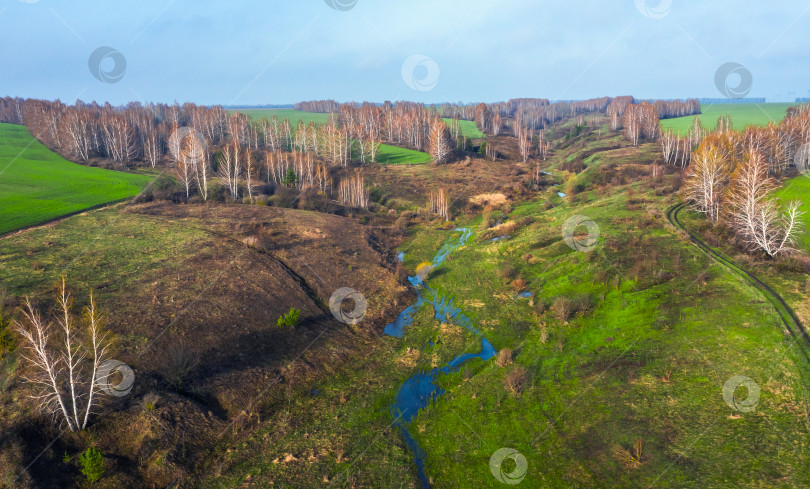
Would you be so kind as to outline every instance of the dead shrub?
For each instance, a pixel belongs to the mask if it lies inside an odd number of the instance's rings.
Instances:
[[[504,385],[507,391],[518,397],[522,392],[526,384],[528,377],[528,372],[524,367],[517,365],[508,372],[507,373],[504,378]]]
[[[509,365],[513,364],[513,351],[508,348],[503,348],[498,354],[497,361],[497,365],[502,368]]]
[[[568,321],[572,315],[575,309],[573,301],[569,298],[564,296],[560,296],[554,299],[551,309],[556,317],[561,321]]]

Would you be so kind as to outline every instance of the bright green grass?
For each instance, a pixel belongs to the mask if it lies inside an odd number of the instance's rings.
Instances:
[[[801,210],[804,212],[804,220],[807,224],[810,219],[810,176],[800,175],[785,182],[782,188],[776,192],[776,196],[785,203],[796,200],[803,202]],[[808,225],[803,235],[801,245],[805,251],[810,251],[810,225]]]
[[[107,296],[134,286],[145,276],[166,274],[184,265],[184,260],[190,258],[189,250],[209,252],[208,235],[203,231],[180,223],[129,212],[114,207],[97,210],[63,220],[55,225],[36,229],[0,241],[0,282],[8,293],[15,296],[46,294],[63,273],[68,275],[71,286],[83,291],[95,289],[102,304]]]
[[[766,103],[764,104],[715,104],[702,106],[702,113],[699,117],[703,125],[709,129],[715,129],[718,118],[722,115],[730,115],[734,129],[740,130],[749,125],[763,126],[770,122],[779,122],[784,118],[787,108],[797,104],[791,103]],[[690,127],[695,116],[687,116],[678,118],[661,120],[660,124],[663,129],[674,129],[681,135],[685,135]]]
[[[501,447],[517,448],[529,461],[524,487],[600,487],[655,488],[707,487],[761,487],[797,487],[810,485],[810,474],[804,467],[810,451],[807,426],[800,420],[806,400],[805,369],[794,346],[783,336],[777,314],[758,292],[666,227],[663,216],[642,228],[646,211],[627,210],[626,188],[601,198],[593,191],[587,201],[544,210],[539,200],[515,206],[510,218],[517,221],[531,215],[536,221],[498,243],[473,239],[430,274],[431,289],[452,294],[456,303],[497,349],[512,348],[516,364],[500,368],[495,360],[473,361],[439,381],[446,394],[418,415],[409,430],[427,454],[426,471],[436,488],[501,487],[489,472],[489,456]],[[415,373],[443,365],[456,355],[480,351],[480,341],[464,330],[441,326],[428,309],[422,309],[402,339],[384,338],[368,352],[369,363],[359,372],[338,375],[316,387],[322,395],[295,398],[289,411],[309,414],[295,428],[278,435],[274,423],[237,449],[240,455],[222,476],[202,487],[238,487],[248,475],[300,487],[314,487],[326,479],[334,487],[417,487],[410,455],[385,410],[402,381]],[[592,218],[601,228],[600,244],[590,255],[573,251],[561,241],[561,224],[575,213]],[[751,377],[761,388],[760,403],[752,414],[730,410],[722,398],[722,385],[735,374]],[[420,226],[403,245],[407,270],[432,257],[442,242],[457,234]],[[590,293],[594,309],[565,321],[536,304]],[[638,469],[623,468],[615,456],[616,448],[630,448],[638,438],[644,440],[643,463]],[[504,389],[504,375],[519,367],[526,369],[528,382],[519,396]],[[502,270],[512,267],[536,297],[518,300]],[[290,465],[271,462],[290,453],[308,454],[311,449],[319,455],[315,461]],[[636,183],[636,198],[656,199],[653,193]],[[352,392],[348,402],[338,402],[339,392]],[[670,202],[657,201],[653,206],[662,212]],[[479,229],[481,218],[463,224]]]
[[[485,134],[478,129],[474,121],[460,120],[460,123],[462,135],[470,139],[477,139],[484,138]],[[442,119],[449,125],[452,119],[447,118]]]
[[[429,163],[433,160],[430,155],[426,153],[410,149],[383,144],[381,143],[377,157],[377,161],[382,164],[422,164]]]
[[[329,114],[323,113],[314,113],[294,110],[292,109],[241,109],[236,112],[245,113],[255,120],[259,120],[263,118],[271,120],[273,116],[277,116],[280,121],[288,119],[293,126],[297,126],[298,121],[301,120],[306,125],[313,121],[316,125],[326,124],[329,119]]]
[[[0,234],[43,222],[67,214],[136,195],[153,177],[146,175],[120,172],[80,165],[67,161],[34,139],[24,126],[9,124],[0,124],[0,221]]]

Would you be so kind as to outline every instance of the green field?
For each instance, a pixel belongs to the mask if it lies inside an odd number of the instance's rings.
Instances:
[[[785,182],[783,187],[776,192],[776,196],[784,203],[796,200],[803,202],[803,205],[801,209],[804,213],[803,219],[807,224],[810,217],[810,176],[801,175]],[[807,230],[810,226],[806,226],[803,240],[801,246],[805,251],[810,251],[810,231]]]
[[[477,139],[485,137],[484,133],[480,131],[474,121],[462,120],[460,122],[462,134],[464,136],[471,139]],[[449,125],[452,119],[447,118],[442,119]]]
[[[377,161],[382,164],[423,164],[432,162],[432,157],[426,153],[414,150],[383,144],[381,143],[377,157]]]
[[[299,120],[303,121],[306,126],[309,122],[313,122],[317,125],[326,124],[329,119],[329,114],[323,113],[314,113],[294,110],[292,109],[241,109],[237,111],[248,115],[254,120],[260,120],[264,118],[271,120],[273,116],[277,116],[280,121],[286,119],[290,120],[291,124],[296,125]]]
[[[738,130],[750,125],[756,125],[763,126],[770,122],[779,122],[784,118],[787,108],[797,104],[791,103],[766,103],[764,104],[715,104],[702,106],[702,113],[699,117],[703,125],[709,129],[715,129],[718,118],[722,115],[731,115],[733,127]],[[660,124],[663,129],[674,129],[682,136],[686,134],[695,116],[688,116],[678,118],[661,120]]]
[[[313,113],[293,110],[291,109],[246,109],[238,111],[250,115],[255,121],[265,117],[269,119],[276,115],[280,120],[289,119],[294,126],[297,125],[297,121],[300,120],[307,124],[312,121],[317,125],[328,123],[329,114]],[[379,150],[377,161],[382,164],[420,164],[429,163],[433,160],[428,154],[418,151],[385,144],[381,144]],[[467,121],[461,123],[468,122],[474,127],[474,123]],[[463,124],[463,130],[467,130]]]
[[[153,177],[145,175],[125,173],[80,165],[67,161],[34,139],[24,126],[2,123],[0,127],[0,222],[0,234],[24,227],[40,223],[74,212],[136,195]]]

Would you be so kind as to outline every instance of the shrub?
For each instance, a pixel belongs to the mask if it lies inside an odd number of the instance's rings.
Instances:
[[[643,439],[637,439],[631,450],[628,450],[623,447],[618,447],[614,449],[614,457],[627,469],[637,469],[641,467],[644,461],[642,455],[643,443]]]
[[[16,343],[13,335],[11,331],[11,318],[7,315],[3,309],[0,309],[0,361],[5,357],[5,355],[13,351]]]
[[[524,367],[517,365],[507,373],[504,379],[504,385],[507,390],[516,396],[520,395],[526,383],[528,377],[528,373]]]
[[[504,367],[508,365],[512,364],[513,351],[509,348],[505,348],[500,351],[497,358],[497,363],[499,367]]]
[[[557,318],[562,321],[567,321],[571,316],[575,309],[573,301],[567,297],[563,296],[558,296],[560,297],[555,298],[552,305],[552,310]]]
[[[278,318],[277,325],[280,327],[287,327],[291,328],[298,324],[300,316],[300,311],[292,307],[288,313]]]
[[[87,479],[91,483],[98,481],[102,477],[104,472],[103,461],[103,457],[100,451],[96,447],[92,447],[80,455],[79,460],[81,467],[81,472]]]
[[[196,367],[199,362],[199,356],[188,348],[183,340],[173,343],[167,351],[162,368],[162,372],[167,381],[173,386],[178,389],[182,388],[190,372]]]

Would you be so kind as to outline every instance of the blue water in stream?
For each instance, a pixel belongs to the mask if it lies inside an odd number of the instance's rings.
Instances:
[[[430,487],[424,468],[425,452],[411,436],[407,428],[408,424],[415,418],[419,411],[437,400],[445,391],[438,386],[438,377],[455,372],[466,362],[477,358],[485,361],[495,356],[497,352],[487,339],[472,325],[472,321],[461,310],[453,304],[453,299],[439,294],[416,276],[412,276],[407,279],[416,289],[418,296],[416,302],[405,309],[397,316],[396,320],[385,327],[384,334],[401,338],[406,327],[410,326],[417,311],[426,304],[433,305],[436,319],[443,322],[450,322],[463,327],[481,337],[481,352],[459,355],[442,367],[425,372],[420,372],[407,379],[397,392],[395,401],[389,408],[395,424],[400,430],[414,456],[419,478],[424,488]],[[468,227],[454,230],[463,233],[459,239],[444,244],[437,253],[432,262],[433,267],[440,265],[452,251],[466,244],[472,233]]]

